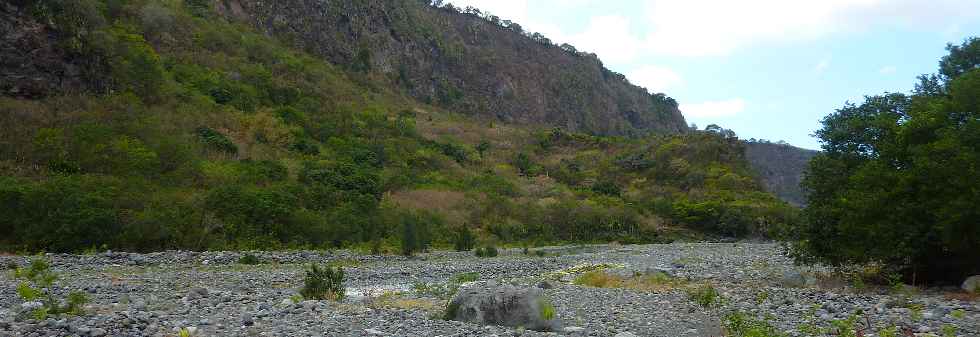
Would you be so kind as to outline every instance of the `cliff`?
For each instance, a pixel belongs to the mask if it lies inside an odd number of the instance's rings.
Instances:
[[[686,131],[686,123],[674,100],[662,94],[650,94],[644,89],[629,83],[623,75],[608,71],[594,55],[578,52],[568,45],[556,46],[542,36],[524,33],[518,24],[484,16],[474,11],[462,14],[452,7],[436,8],[419,1],[368,0],[364,1],[311,0],[260,1],[255,0],[214,1],[215,10],[226,18],[245,23],[338,65],[345,66],[368,77],[380,77],[419,100],[459,112],[513,123],[554,125],[573,131],[611,135],[637,135],[651,133],[678,133]]]

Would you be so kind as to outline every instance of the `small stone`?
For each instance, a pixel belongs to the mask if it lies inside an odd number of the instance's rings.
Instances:
[[[584,331],[584,327],[570,326],[563,329],[566,332],[579,332]]]
[[[88,334],[93,337],[98,337],[105,336],[106,334],[106,330],[99,328],[94,328],[90,330]]]
[[[383,332],[376,329],[370,328],[369,329],[365,329],[364,332],[369,335],[381,335],[385,334]]]
[[[613,336],[615,337],[638,337],[638,336],[630,332],[621,332],[617,334]]]

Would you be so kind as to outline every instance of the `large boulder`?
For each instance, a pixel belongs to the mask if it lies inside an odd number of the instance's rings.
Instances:
[[[474,285],[461,290],[450,303],[445,314],[448,319],[482,325],[494,325],[516,327],[539,331],[562,331],[562,325],[556,314],[553,304],[544,294],[542,289],[535,287],[523,288],[510,285],[501,285],[494,283],[490,283],[482,285]]]
[[[817,281],[816,277],[813,273],[797,271],[798,270],[789,270],[784,272],[780,281],[783,286],[788,287],[797,288],[812,287],[817,285]]]
[[[980,275],[975,275],[966,279],[962,284],[961,288],[967,292],[976,293],[980,294]]]

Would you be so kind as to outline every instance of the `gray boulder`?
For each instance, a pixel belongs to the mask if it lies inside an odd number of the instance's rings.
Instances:
[[[793,270],[783,272],[783,275],[780,283],[784,286],[789,287],[801,288],[806,287],[811,287],[817,284],[816,276],[811,273],[802,272]]]
[[[482,325],[495,325],[511,327],[522,327],[526,329],[540,331],[563,331],[561,322],[558,318],[553,304],[544,294],[542,289],[536,287],[522,288],[510,285],[500,285],[493,283],[481,285],[474,285],[461,290],[450,303],[445,314],[448,319]]]
[[[980,275],[975,275],[966,279],[963,283],[961,287],[964,291],[974,293],[980,293]]]

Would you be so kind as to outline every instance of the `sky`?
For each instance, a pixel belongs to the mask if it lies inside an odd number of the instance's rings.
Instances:
[[[743,139],[783,140],[800,147],[819,150],[820,143],[811,134],[820,127],[820,119],[849,102],[861,102],[865,95],[912,91],[918,75],[936,72],[947,43],[961,43],[967,37],[980,35],[980,0],[446,0],[459,7],[471,6],[521,24],[526,31],[539,32],[558,44],[570,43],[579,50],[596,53],[608,68],[626,75],[630,81],[654,93],[661,92],[676,99],[687,121],[701,127],[714,123],[733,130]]]

